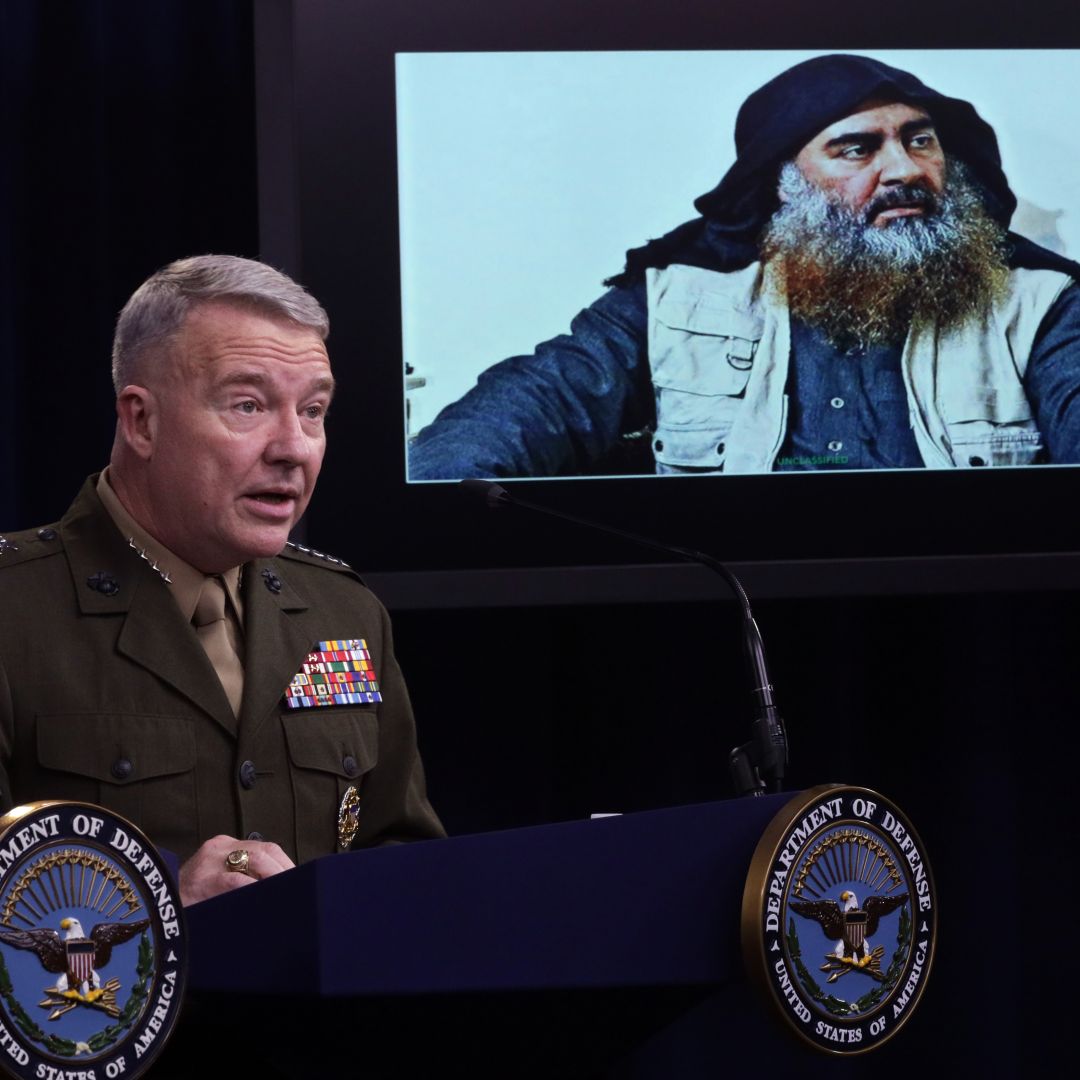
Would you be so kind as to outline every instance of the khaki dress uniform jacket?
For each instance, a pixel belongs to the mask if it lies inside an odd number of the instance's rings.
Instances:
[[[92,476],[59,524],[0,537],[0,806],[4,808],[39,799],[70,799],[100,804],[136,823],[154,843],[186,858],[204,841],[217,834],[275,841],[298,863],[339,850],[338,809],[350,785],[359,791],[358,829],[352,847],[440,836],[444,833],[427,799],[409,698],[393,652],[387,612],[352,570],[340,562],[289,546],[277,558],[253,561],[243,567],[245,691],[237,717],[190,623],[185,621],[160,575],[122,537],[95,493]],[[284,705],[284,691],[318,641],[365,638],[382,694],[381,703],[294,709]]]

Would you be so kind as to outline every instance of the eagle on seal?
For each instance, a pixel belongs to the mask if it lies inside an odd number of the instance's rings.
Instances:
[[[14,928],[0,928],[0,941],[17,948],[34,952],[47,972],[59,974],[55,989],[62,994],[73,988],[81,997],[87,997],[91,990],[100,988],[101,980],[96,969],[106,967],[110,960],[113,948],[131,939],[149,926],[149,918],[132,923],[100,923],[94,926],[88,938],[78,919],[69,916],[62,919],[59,925],[64,934],[63,941],[56,930],[40,928],[25,930]]]
[[[866,901],[864,909],[860,909],[858,900],[853,891],[846,890],[840,894],[841,907],[835,900],[791,901],[789,907],[798,914],[819,923],[825,936],[836,943],[833,956],[861,966],[870,962],[869,938],[877,932],[881,918],[903,905],[909,899],[906,892],[891,896],[872,896]]]

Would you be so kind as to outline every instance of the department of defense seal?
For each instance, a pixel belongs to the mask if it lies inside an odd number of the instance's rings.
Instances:
[[[923,845],[903,813],[884,797],[864,788],[828,785],[800,793],[777,814],[758,843],[745,886],[742,911],[742,942],[747,968],[794,1032],[820,1050],[847,1055],[869,1051],[890,1038],[912,1014],[925,986],[935,952],[938,900]]]
[[[160,1053],[179,1015],[186,970],[186,937],[179,895],[166,866],[148,840],[126,820],[96,806],[64,802],[42,802],[16,808],[0,819],[0,1067],[15,1077],[38,1080],[135,1078],[143,1074]]]

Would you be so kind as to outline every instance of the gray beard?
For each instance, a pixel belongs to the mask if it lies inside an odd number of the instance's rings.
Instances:
[[[985,312],[1002,295],[1007,284],[1004,231],[987,214],[978,193],[958,162],[950,162],[945,190],[939,195],[917,185],[900,187],[856,213],[807,181],[793,161],[782,166],[778,187],[784,199],[761,237],[762,259],[780,269],[773,282],[794,316],[822,329],[831,342],[843,348],[902,340],[911,325],[934,325],[947,330]],[[877,211],[914,199],[922,200],[924,213],[895,219],[878,228],[871,223]]]

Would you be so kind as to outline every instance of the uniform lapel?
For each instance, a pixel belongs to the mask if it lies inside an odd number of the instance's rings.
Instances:
[[[117,640],[117,650],[167,683],[235,735],[238,723],[219,680],[197,638],[193,628],[184,619],[165,582],[123,539],[92,488],[96,477],[91,477],[61,524],[61,532],[82,616],[123,617],[124,621]]]
[[[163,581],[150,579],[139,583],[118,642],[119,651],[163,679],[205,711],[233,735],[237,733],[238,723],[221,683],[191,625],[186,623]]]
[[[278,706],[293,675],[298,672],[307,654],[318,639],[318,630],[306,600],[287,579],[277,575],[288,571],[273,560],[259,560],[245,567],[243,589],[245,636],[245,676],[241,723],[246,735],[253,735]]]

